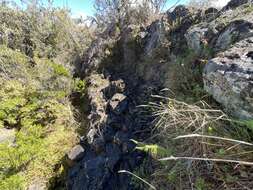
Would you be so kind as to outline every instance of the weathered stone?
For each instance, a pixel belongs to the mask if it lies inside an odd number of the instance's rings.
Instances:
[[[180,19],[187,17],[191,14],[190,13],[189,9],[182,5],[180,5],[176,7],[175,8],[172,12],[167,12],[167,16],[168,20],[171,24],[174,22],[175,22]]]
[[[83,157],[85,152],[84,148],[80,145],[76,145],[76,146],[71,149],[71,150],[67,155],[69,160],[74,162],[79,160]]]
[[[110,84],[110,82],[101,75],[95,74],[89,77],[88,82],[89,86],[87,94],[90,101],[90,106],[91,110],[89,115],[88,118],[90,122],[90,129],[87,136],[89,141],[87,142],[92,143],[94,139],[97,134],[97,129],[101,128],[105,125],[107,118],[106,110],[107,104],[107,102],[104,97],[104,89],[108,88]]]
[[[121,79],[115,81],[111,81],[109,86],[107,87],[109,88],[105,88],[104,91],[106,98],[109,99],[115,94],[118,93],[123,93],[125,89],[125,85],[126,86],[123,80]]]
[[[5,143],[7,142],[11,144],[12,143],[15,141],[15,129],[12,129],[0,128],[0,143]]]
[[[234,9],[238,7],[251,1],[252,0],[232,0],[221,10],[224,11],[231,9]]]
[[[46,182],[41,181],[37,180],[33,182],[28,188],[28,190],[46,190],[47,189],[46,186]]]
[[[236,44],[230,49],[221,54],[215,58],[210,60],[206,66],[203,75],[205,87],[206,91],[210,93],[216,100],[222,104],[229,113],[239,118],[244,119],[253,119],[253,60],[250,55],[253,50],[253,38],[248,38],[248,39],[241,41]]]
[[[117,93],[118,94],[115,94],[112,98],[109,103],[110,107],[110,108],[114,113],[119,114],[120,114],[126,110],[127,108],[128,103],[127,98],[125,95]]]
[[[72,175],[72,179],[68,184],[68,189],[79,190],[86,190],[84,189],[91,190],[102,190],[104,185],[105,182],[106,184],[106,179],[110,175],[105,167],[106,159],[106,158],[102,156],[98,156],[94,158],[86,161],[86,162],[79,164],[79,166],[76,166],[76,173],[80,174],[77,177],[73,172]]]
[[[218,13],[218,9],[211,7],[212,8],[207,8],[209,9],[205,10],[204,14],[205,12],[205,15],[211,14],[215,14]]]
[[[95,152],[98,154],[104,151],[104,149],[105,143],[103,138],[101,137],[97,138],[95,138],[92,144],[92,148],[93,147]]]
[[[144,48],[144,53],[147,55],[151,55],[151,54],[155,48],[159,46],[162,41],[163,41],[165,32],[164,26],[162,21],[158,20],[154,22],[146,29],[145,35],[142,39],[142,45]]]
[[[242,15],[232,11],[219,12],[215,9],[209,9],[204,14],[199,11],[189,10],[183,6],[178,6],[171,12],[167,12],[162,18],[154,22],[149,26],[141,29],[136,39],[134,32],[140,30],[134,26],[126,26],[121,33],[120,39],[116,44],[107,43],[104,35],[102,42],[96,41],[88,51],[82,72],[90,71],[94,68],[100,68],[95,71],[105,74],[90,76],[88,82],[88,97],[90,101],[90,106],[88,142],[85,147],[85,156],[69,171],[68,190],[90,190],[133,189],[130,184],[130,179],[129,175],[118,174],[117,171],[121,169],[132,171],[141,164],[145,154],[135,150],[135,146],[129,139],[135,139],[139,141],[145,140],[149,134],[147,127],[153,118],[144,118],[136,107],[150,96],[154,91],[151,87],[156,89],[167,88],[174,90],[174,86],[179,85],[177,71],[174,66],[178,58],[182,57],[190,49],[194,49],[201,58],[204,46],[216,51],[212,54],[229,49],[231,45],[251,35],[252,14],[248,14],[242,5]],[[242,118],[252,118],[252,72],[251,68],[253,52],[249,47],[249,43],[241,42],[238,46],[238,50],[228,51],[223,54],[218,55],[207,64],[204,75],[205,79],[205,89],[228,110],[233,114]],[[117,60],[103,62],[105,53],[104,48],[114,46],[117,51]],[[224,85],[225,90],[216,86]],[[119,77],[123,79],[116,80]]]
[[[205,44],[204,44],[206,40],[206,36],[209,30],[209,28],[201,26],[195,26],[197,27],[190,28],[185,35],[187,42],[189,48],[193,50],[196,54],[200,55],[202,51]]]
[[[236,42],[249,37],[253,36],[253,22],[249,22],[244,20],[237,20],[232,22],[227,26],[223,29],[223,30],[219,35],[216,41],[216,43],[214,47],[216,51],[226,50],[230,45]]]

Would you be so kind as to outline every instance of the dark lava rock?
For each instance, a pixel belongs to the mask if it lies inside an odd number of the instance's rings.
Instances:
[[[104,147],[105,143],[103,138],[101,137],[97,138],[95,138],[92,144],[92,148],[93,147],[95,152],[98,154],[104,151]]]
[[[184,18],[190,15],[190,13],[189,9],[182,5],[180,5],[176,7],[175,8],[172,12],[167,12],[168,21],[171,22],[171,23],[176,21],[177,19]]]
[[[206,10],[205,11],[206,16],[208,14],[213,14],[218,13],[218,9],[212,7],[210,8],[209,8]]]
[[[85,162],[80,162],[79,166],[75,168],[76,170],[76,174],[79,173],[77,174],[79,175],[74,175],[74,179],[68,184],[68,189],[79,190],[101,190],[103,189],[103,185],[106,181],[104,179],[110,175],[106,168],[104,166],[106,161],[106,157],[98,156],[93,159],[89,160]]]
[[[253,51],[249,51],[251,52],[248,52],[246,56],[252,59],[253,61]]]
[[[123,80],[122,79],[118,79],[120,80],[116,80],[109,83],[111,84],[106,88],[104,89],[104,93],[107,99],[113,98],[112,97],[113,95],[117,93],[123,93],[125,89],[126,86]]]
[[[218,9],[214,8],[207,8],[209,9],[205,10],[204,15],[205,15],[205,19],[209,22],[213,19],[217,17],[215,16],[218,16],[218,11],[219,13]]]
[[[123,143],[128,141],[129,139],[129,133],[123,132],[124,131],[119,131],[115,134],[114,139],[114,143],[119,144],[117,145],[121,145]]]
[[[121,151],[119,147],[115,144],[114,144],[111,143],[106,145],[106,155],[109,155],[109,157],[107,157],[106,161],[106,165],[112,172],[114,168],[118,161],[120,160],[122,152]]]

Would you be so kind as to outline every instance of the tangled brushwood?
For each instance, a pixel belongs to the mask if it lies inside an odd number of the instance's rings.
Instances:
[[[160,146],[166,148],[169,154],[166,158],[162,153],[159,159],[155,159],[155,171],[148,180],[153,185],[158,189],[253,189],[252,179],[253,163],[253,145],[250,138],[252,131],[241,123],[231,119],[219,109],[214,109],[205,102],[201,101],[191,105],[172,98],[160,96],[153,96],[156,100],[143,107],[149,108],[153,113],[154,118],[153,140],[149,143],[156,142]]]

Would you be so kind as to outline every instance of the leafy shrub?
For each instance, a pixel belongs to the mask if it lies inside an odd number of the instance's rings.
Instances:
[[[74,144],[76,137],[73,129],[66,127],[74,124],[72,112],[70,108],[70,104],[66,98],[71,91],[71,87],[72,83],[69,71],[64,66],[47,59],[41,59],[37,58],[31,61],[27,56],[18,51],[13,50],[5,46],[1,46],[0,51],[0,68],[3,68],[0,73],[0,119],[1,127],[16,129],[16,135],[14,144],[4,143],[0,144],[0,187],[6,189],[24,189],[35,180],[42,179],[50,179],[54,174],[54,166],[59,163],[67,150]],[[61,141],[61,146],[58,145]]]

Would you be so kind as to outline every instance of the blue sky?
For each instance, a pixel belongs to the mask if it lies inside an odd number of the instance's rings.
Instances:
[[[70,8],[72,13],[74,17],[90,15],[93,15],[94,11],[94,9],[93,4],[94,0],[53,0],[53,3],[55,7],[66,7]],[[168,5],[165,7],[169,7],[177,2],[177,0],[168,0]],[[184,3],[188,1],[189,0],[181,0],[180,4],[181,3]],[[20,0],[14,0],[19,4],[20,4]],[[46,0],[41,0],[46,3],[48,1]]]

